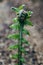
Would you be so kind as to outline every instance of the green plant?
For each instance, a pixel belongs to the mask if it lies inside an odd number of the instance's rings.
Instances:
[[[18,64],[16,65],[23,65],[23,62],[25,62],[25,59],[23,58],[23,54],[27,53],[26,52],[23,46],[23,44],[29,45],[28,41],[23,37],[23,33],[24,34],[30,35],[29,31],[28,31],[23,27],[29,25],[29,26],[33,26],[32,21],[31,23],[30,18],[33,12],[31,11],[26,11],[23,9],[25,5],[23,5],[18,8],[12,7],[12,10],[16,12],[17,16],[17,18],[14,18],[13,21],[14,23],[9,27],[15,30],[17,30],[19,31],[15,34],[10,34],[8,37],[8,38],[15,39],[15,40],[18,39],[18,44],[13,45],[9,47],[9,48],[13,50],[14,49],[18,49],[18,53],[13,55],[12,56],[13,59],[17,59],[18,60]]]

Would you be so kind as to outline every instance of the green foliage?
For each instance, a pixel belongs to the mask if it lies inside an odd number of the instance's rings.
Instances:
[[[12,10],[16,12],[19,12],[19,9],[15,7],[12,7]]]
[[[22,53],[25,53],[25,49],[23,47],[20,49]]]
[[[33,26],[32,22],[28,19],[25,21],[25,25]]]
[[[17,49],[18,48],[18,44],[13,45],[9,46],[9,50]]]
[[[19,10],[23,9],[25,6],[26,5],[21,5],[19,8]]]
[[[13,59],[17,59],[18,58],[18,54],[14,54],[10,57]]]
[[[19,39],[19,34],[10,34],[8,37],[8,38],[13,39]]]
[[[13,24],[9,27],[15,30],[19,30],[20,26],[18,23],[14,23],[16,24]]]
[[[23,65],[23,62],[25,62],[25,60],[22,55],[23,52],[25,54],[26,53],[25,48],[22,47],[23,44],[25,44],[29,45],[30,44],[24,37],[23,39],[23,34],[30,35],[30,32],[28,30],[24,29],[24,26],[29,25],[29,26],[33,26],[32,21],[31,23],[30,18],[33,13],[32,11],[25,11],[23,8],[26,6],[24,5],[19,6],[21,7],[15,8],[17,7],[12,7],[12,10],[16,12],[17,13],[17,17],[12,19],[12,20],[14,23],[9,27],[15,30],[18,30],[19,32],[19,34],[15,33],[17,34],[10,34],[8,37],[8,38],[13,39],[17,40],[16,39],[18,40],[18,44],[17,44],[10,46],[9,47],[10,50],[18,49],[18,54],[13,54],[11,58],[16,59],[18,59],[18,65]]]
[[[25,61],[25,59],[23,57],[20,59],[23,64]]]
[[[18,22],[18,19],[17,18],[13,18],[12,21],[14,22]]]
[[[24,38],[22,38],[22,43],[29,44],[27,40]]]
[[[32,11],[28,11],[28,16],[30,16],[34,13]]]
[[[23,33],[29,35],[30,35],[30,32],[28,30],[24,29],[23,28]]]

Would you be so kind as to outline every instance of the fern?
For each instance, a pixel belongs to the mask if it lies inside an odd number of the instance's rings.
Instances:
[[[24,30],[24,26],[30,25],[28,26],[33,26],[32,21],[31,23],[30,18],[33,13],[32,11],[26,11],[23,9],[25,6],[26,5],[22,5],[18,8],[14,7],[12,7],[12,10],[16,12],[17,16],[17,18],[14,18],[12,21],[15,23],[11,25],[10,28],[14,29],[19,31],[19,35],[18,33],[16,34],[12,34],[8,35],[8,38],[13,39],[18,39],[19,43],[15,45],[10,46],[9,49],[14,50],[14,49],[18,49],[18,53],[13,55],[12,56],[13,59],[18,59],[18,61],[17,65],[23,65],[24,61],[26,62],[22,55],[22,53],[25,53],[25,48],[23,48],[23,44],[29,44],[29,43],[24,37],[23,39],[23,34],[30,35],[30,32],[25,29]]]

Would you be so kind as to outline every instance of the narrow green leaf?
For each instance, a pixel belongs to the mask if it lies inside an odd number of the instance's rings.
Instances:
[[[22,53],[26,52],[24,51],[26,50],[22,47],[20,50],[22,51]]]
[[[19,12],[19,9],[15,7],[12,7],[12,10],[16,12]]]
[[[10,50],[17,49],[18,48],[18,44],[14,45],[9,46],[8,50],[9,49]]]
[[[30,20],[26,20],[25,23],[25,25],[33,26],[32,22]]]
[[[34,13],[32,11],[28,11],[28,15],[32,16],[31,15]]]
[[[8,37],[8,38],[13,39],[19,39],[19,34],[10,34]]]
[[[28,44],[28,41],[27,40],[23,38],[22,41],[23,43]]]
[[[15,30],[19,30],[20,27],[18,23],[14,23],[16,24],[13,24],[9,27]]]
[[[17,18],[13,18],[12,21],[14,22],[18,22]]]
[[[19,8],[19,10],[23,9],[25,6],[26,5],[21,5]]]
[[[14,59],[18,59],[18,54],[13,54],[11,58]]]
[[[30,35],[29,31],[25,29],[23,29],[23,33],[29,35]]]
[[[23,57],[19,60],[22,60],[20,61],[24,63],[25,61],[25,59]]]

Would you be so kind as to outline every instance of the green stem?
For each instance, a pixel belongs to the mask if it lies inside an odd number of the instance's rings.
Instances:
[[[19,48],[18,46],[18,65],[23,65],[22,61],[20,60],[22,57],[22,50],[21,52],[22,46],[22,30],[23,28],[21,24],[20,27],[20,33],[19,31],[20,35],[19,46],[18,44]]]

